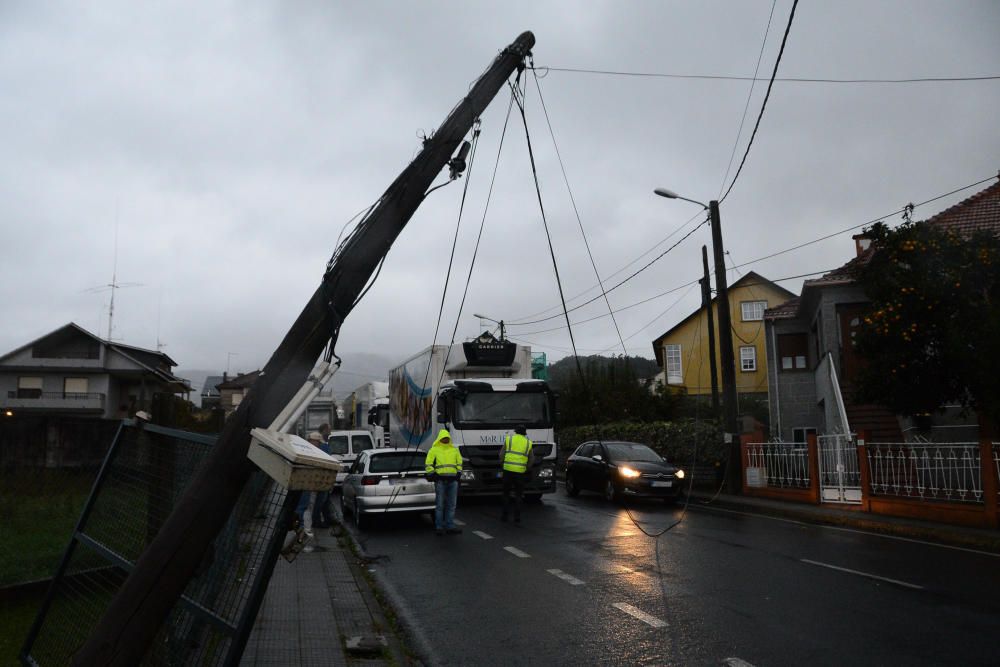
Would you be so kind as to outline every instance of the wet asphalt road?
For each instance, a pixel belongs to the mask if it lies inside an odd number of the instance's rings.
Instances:
[[[404,611],[429,649],[431,663],[445,665],[718,665],[736,659],[755,665],[1000,665],[1000,557],[850,531],[691,506],[681,523],[657,540],[642,534],[623,508],[586,493],[571,499],[561,489],[541,504],[526,505],[521,525],[500,522],[498,500],[460,501],[457,518],[465,523],[463,535],[435,537],[429,517],[409,515],[386,516],[358,535],[370,556],[381,557],[372,566],[401,600]],[[628,506],[634,519],[649,532],[657,533],[680,517],[682,508],[651,502]]]

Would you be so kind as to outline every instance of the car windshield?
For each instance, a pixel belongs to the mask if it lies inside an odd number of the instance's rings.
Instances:
[[[663,461],[662,457],[646,445],[633,443],[606,443],[610,459],[613,461],[630,462],[653,462],[658,463]]]
[[[471,392],[455,404],[455,421],[461,423],[510,424],[543,424],[549,422],[549,403],[547,394],[540,392]]]
[[[424,464],[425,456],[424,452],[414,451],[412,452],[386,453],[373,455],[369,464],[369,473],[382,473],[424,471]]]
[[[347,454],[349,450],[348,445],[348,437],[345,435],[334,435],[329,438],[330,453],[336,455],[343,455]]]

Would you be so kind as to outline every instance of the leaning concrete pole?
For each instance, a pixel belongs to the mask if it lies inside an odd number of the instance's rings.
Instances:
[[[102,616],[88,640],[74,658],[73,665],[138,665],[169,613],[188,584],[208,547],[226,522],[254,467],[246,458],[252,428],[268,426],[305,381],[328,342],[335,346],[340,328],[376,268],[423,199],[428,188],[449,161],[472,126],[512,73],[520,67],[535,41],[532,32],[525,32],[504,49],[432,136],[425,143],[422,150],[387,189],[371,213],[338,250],[321,283],[272,356],[251,391],[227,421],[217,443],[197,475]]]

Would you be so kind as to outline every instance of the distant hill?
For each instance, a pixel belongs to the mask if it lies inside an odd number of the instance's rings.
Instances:
[[[620,367],[627,364],[631,366],[636,377],[642,379],[653,377],[658,374],[661,370],[656,361],[637,356],[626,356],[609,357],[598,355],[580,356],[580,363],[583,368],[593,367],[605,370],[613,364]],[[570,381],[577,373],[576,362],[573,357],[566,357],[549,365],[549,382],[557,389],[565,389]]]

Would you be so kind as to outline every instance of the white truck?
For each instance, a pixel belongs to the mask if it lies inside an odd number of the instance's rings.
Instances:
[[[372,381],[361,385],[352,392],[352,428],[368,430],[376,448],[390,447],[391,439],[388,432],[389,383],[385,381]]]
[[[459,492],[464,495],[493,495],[501,493],[502,485],[499,452],[506,436],[514,433],[515,426],[524,426],[533,445],[535,462],[525,488],[526,498],[533,499],[556,490],[555,471],[557,448],[554,441],[555,395],[545,381],[531,378],[531,348],[500,340],[487,333],[473,341],[452,346],[438,345],[427,348],[389,372],[389,417],[390,437],[393,447],[428,450],[442,427],[448,429],[464,460]]]

